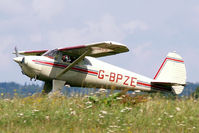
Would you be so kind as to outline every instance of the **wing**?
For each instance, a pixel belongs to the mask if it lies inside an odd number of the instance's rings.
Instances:
[[[63,52],[65,54],[72,56],[76,56],[78,57],[82,55],[85,51],[90,50],[90,51],[86,56],[96,57],[100,57],[113,55],[121,53],[127,52],[130,50],[124,45],[116,42],[108,41],[104,41],[106,42],[102,42],[90,44],[82,45],[71,47],[59,48],[58,50]],[[49,50],[40,50],[38,51],[19,51],[19,54],[24,55],[41,55],[48,51]]]
[[[57,50],[61,51],[66,54],[73,56],[81,56],[85,51],[90,50],[90,53],[87,54],[87,56],[96,57],[100,57],[113,55],[121,53],[127,52],[130,50],[124,45],[119,43],[108,41],[104,42],[94,43],[92,44],[82,45],[74,47],[71,47],[61,48]]]
[[[78,56],[78,58],[68,66],[59,73],[55,78],[57,79],[62,76],[62,75],[68,71],[74,66],[82,60],[83,60],[85,56],[99,57],[111,55],[117,54],[129,51],[129,50],[125,45],[113,42],[103,42],[99,43],[85,45],[82,45],[74,47],[70,47],[58,49],[58,50],[63,52],[64,53],[68,55],[77,56]]]
[[[19,51],[20,56],[21,55],[25,55],[28,56],[35,55],[39,56],[43,54],[49,50],[39,50],[37,51]],[[14,52],[13,54],[15,54]]]

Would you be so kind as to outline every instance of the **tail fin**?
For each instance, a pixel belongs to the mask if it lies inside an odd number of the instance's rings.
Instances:
[[[175,52],[169,52],[167,56],[154,78],[154,82],[151,83],[156,84],[162,85],[161,84],[165,86],[165,85],[169,85],[175,94],[180,94],[183,90],[186,83],[186,70],[184,62],[181,56],[179,55]]]

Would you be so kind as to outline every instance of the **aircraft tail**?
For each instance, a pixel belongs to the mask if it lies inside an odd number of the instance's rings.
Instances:
[[[183,59],[180,55],[175,52],[170,52],[165,59],[158,71],[154,78],[154,81],[152,83],[153,85],[157,85],[163,87],[170,88],[170,91],[172,91],[176,94],[180,94],[183,90],[185,85],[186,85],[186,68]],[[168,88],[167,90],[169,90]]]

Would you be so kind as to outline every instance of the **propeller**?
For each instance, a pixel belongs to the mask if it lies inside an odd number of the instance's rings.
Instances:
[[[15,45],[15,49],[14,47],[16,57],[19,57],[19,55],[17,47]]]

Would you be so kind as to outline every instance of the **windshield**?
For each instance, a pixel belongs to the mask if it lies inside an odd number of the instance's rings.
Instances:
[[[43,54],[43,56],[45,56],[55,59],[58,53],[58,49],[53,49],[55,50],[50,50]]]

